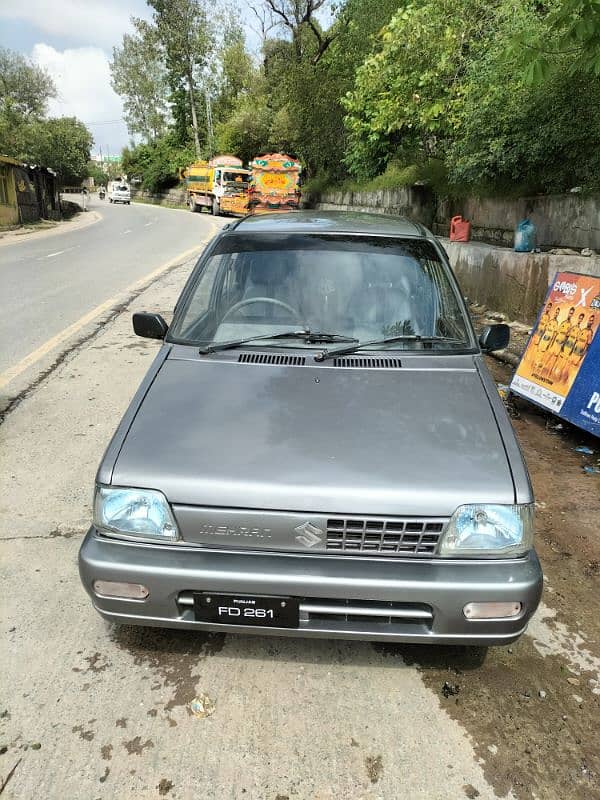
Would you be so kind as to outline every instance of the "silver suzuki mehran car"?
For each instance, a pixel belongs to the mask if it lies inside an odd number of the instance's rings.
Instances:
[[[164,341],[108,447],[97,474],[93,522],[80,550],[80,577],[101,616],[118,623],[179,628],[430,643],[494,645],[512,642],[523,633],[541,597],[542,573],[533,545],[533,497],[529,478],[509,420],[481,353],[507,346],[508,328],[503,324],[484,329],[478,342],[443,248],[422,225],[379,215],[298,212],[248,217],[225,227],[201,256],[178,301],[170,327],[158,314],[137,313],[133,321],[136,334]]]

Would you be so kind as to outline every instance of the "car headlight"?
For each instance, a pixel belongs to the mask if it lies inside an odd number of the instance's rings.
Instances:
[[[497,557],[522,555],[530,550],[533,544],[533,504],[510,505],[474,504],[460,506],[454,513],[440,542],[439,555],[460,557],[465,556]]]
[[[159,541],[175,541],[178,537],[178,529],[167,500],[161,492],[154,490],[97,486],[95,494],[93,522],[96,527],[103,532]]]

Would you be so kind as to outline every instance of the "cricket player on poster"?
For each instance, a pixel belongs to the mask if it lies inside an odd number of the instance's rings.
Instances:
[[[511,385],[514,391],[555,412],[559,412],[579,373],[600,324],[600,278],[572,273],[558,273],[550,288],[544,305]]]

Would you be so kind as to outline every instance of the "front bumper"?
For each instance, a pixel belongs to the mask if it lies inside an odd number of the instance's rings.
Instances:
[[[498,561],[462,561],[368,558],[364,557],[209,550],[196,547],[140,544],[101,537],[92,526],[80,548],[79,565],[81,580],[101,616],[117,623],[226,632],[425,643],[488,645],[509,644],[523,633],[541,598],[542,570],[534,551],[524,558]],[[194,592],[207,592],[300,597],[300,628],[282,628],[213,624],[196,621],[191,600]],[[523,604],[520,616],[501,620],[467,620],[462,612],[466,602],[511,601]],[[151,592],[145,601],[100,597],[93,592],[94,580],[119,581],[144,584]],[[389,617],[381,611],[389,606]]]

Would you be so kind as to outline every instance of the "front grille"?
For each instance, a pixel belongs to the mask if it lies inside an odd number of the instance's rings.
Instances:
[[[388,357],[354,356],[342,357],[334,358],[333,363],[334,367],[355,368],[385,368],[398,369],[402,366],[400,358]]]
[[[263,364],[281,366],[304,366],[306,358],[302,356],[267,353],[241,353],[238,359],[238,363],[257,364]]]
[[[328,518],[327,523],[327,551],[351,554],[374,554],[408,556],[424,556],[436,554],[438,542],[446,523],[446,519],[414,519],[355,518],[351,518]]]

